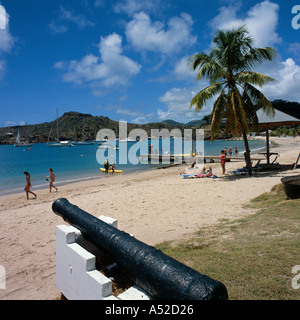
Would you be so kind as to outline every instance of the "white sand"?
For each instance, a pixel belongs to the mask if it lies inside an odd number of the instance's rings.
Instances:
[[[62,219],[54,214],[51,207],[54,200],[61,197],[66,198],[72,203],[95,216],[105,215],[118,219],[119,229],[133,234],[138,239],[151,245],[167,240],[178,239],[189,236],[206,226],[222,222],[223,219],[229,220],[239,218],[256,212],[252,210],[243,208],[243,205],[253,198],[265,192],[269,192],[272,186],[279,183],[283,176],[300,173],[300,169],[292,171],[276,172],[260,175],[237,177],[229,175],[221,176],[220,164],[216,163],[212,165],[214,173],[218,175],[217,179],[204,178],[200,179],[183,179],[179,174],[185,167],[179,166],[161,170],[157,170],[127,175],[117,175],[104,178],[61,186],[58,192],[50,194],[48,189],[44,190],[32,190],[38,194],[38,199],[27,201],[25,193],[2,196],[0,200],[0,264],[6,268],[6,290],[0,290],[0,299],[52,299],[60,295],[55,285],[55,232],[56,226],[65,223]],[[290,164],[295,162],[300,151],[300,138],[271,138],[281,146],[271,150],[280,153],[279,164]],[[226,164],[227,171],[244,165],[244,163],[231,162]]]

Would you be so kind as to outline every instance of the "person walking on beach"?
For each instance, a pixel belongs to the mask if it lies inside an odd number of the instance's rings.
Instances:
[[[58,188],[53,185],[53,184],[55,180],[55,176],[53,172],[53,169],[51,168],[49,168],[49,176],[46,177],[47,182],[49,177],[50,181],[49,185],[50,189],[50,194],[53,186],[56,190],[57,192]]]
[[[26,176],[26,185],[24,189],[26,192],[27,200],[29,200],[29,193],[33,194],[35,197],[36,200],[37,196],[37,195],[31,191],[30,190],[31,186],[30,175],[26,170],[24,173]]]
[[[226,155],[224,151],[225,150],[221,150],[220,160],[221,160],[222,173],[224,176],[225,172],[225,169]]]

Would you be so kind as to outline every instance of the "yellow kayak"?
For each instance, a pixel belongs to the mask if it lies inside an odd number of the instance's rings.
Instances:
[[[110,170],[108,170],[108,173],[114,173],[112,172],[117,173],[122,173],[122,170],[117,170],[115,169],[114,171]],[[105,168],[100,168],[100,171],[105,172]]]

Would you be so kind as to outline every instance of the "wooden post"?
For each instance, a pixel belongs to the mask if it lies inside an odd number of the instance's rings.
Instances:
[[[293,169],[295,170],[297,167],[297,165],[300,159],[300,152],[296,161]]]
[[[266,126],[266,144],[267,160],[267,164],[270,164],[270,154],[269,139],[269,126]]]

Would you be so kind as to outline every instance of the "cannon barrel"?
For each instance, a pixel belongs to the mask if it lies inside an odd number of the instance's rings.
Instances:
[[[89,241],[106,254],[112,257],[124,273],[137,285],[149,294],[155,299],[182,300],[205,300],[228,299],[227,288],[220,282],[200,273],[189,267],[166,255],[159,250],[144,243],[136,239],[132,236],[100,220],[76,206],[71,204],[67,199],[61,198],[55,201],[52,206],[53,211],[64,219],[68,223],[80,230],[84,238]]]

